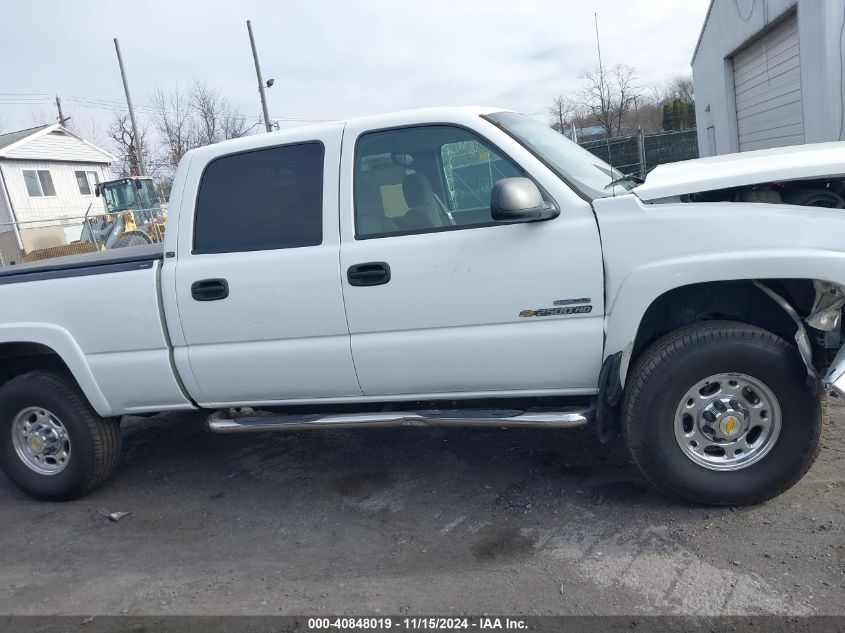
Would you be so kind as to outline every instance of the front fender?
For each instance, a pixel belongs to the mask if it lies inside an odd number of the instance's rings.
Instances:
[[[728,257],[723,253],[710,253],[652,261],[633,270],[625,277],[615,290],[608,293],[608,307],[605,322],[606,340],[603,359],[623,351],[623,360],[620,373],[623,384],[627,370],[627,365],[642,319],[650,305],[664,293],[688,285],[705,282],[776,279],[812,279],[842,284],[845,279],[845,252],[810,249],[773,249],[763,250],[731,251]]]
[[[104,417],[112,416],[112,409],[98,385],[82,350],[68,331],[58,326],[41,323],[13,323],[11,324],[0,324],[0,343],[33,343],[42,345],[51,349],[61,358],[72,374],[88,401],[98,414]]]

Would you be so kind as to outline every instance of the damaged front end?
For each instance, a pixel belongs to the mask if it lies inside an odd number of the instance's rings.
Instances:
[[[810,315],[806,319],[806,323],[811,327],[824,332],[833,332],[839,330],[841,323],[841,314],[842,308],[845,304],[845,292],[842,286],[828,282],[816,280],[814,284],[816,295]]]
[[[845,288],[837,284],[815,280],[814,285],[816,294],[811,313],[804,319],[807,325],[825,334],[826,343],[828,348],[841,344],[841,325],[842,309],[845,304]],[[829,391],[845,398],[845,346],[840,346],[836,355],[828,367],[823,379],[824,387]]]
[[[792,319],[796,326],[794,338],[807,370],[808,377],[814,384],[823,371],[822,383],[826,390],[845,398],[845,348],[842,344],[842,310],[845,305],[845,286],[825,281],[814,280],[815,297],[809,313],[803,319],[789,301],[768,286],[758,281],[753,281],[754,285],[776,302]],[[838,350],[834,358],[828,363],[831,352]],[[807,327],[816,332],[808,332]]]
[[[830,366],[823,380],[823,384],[827,390],[841,397],[845,397],[845,346],[839,350],[839,351]]]

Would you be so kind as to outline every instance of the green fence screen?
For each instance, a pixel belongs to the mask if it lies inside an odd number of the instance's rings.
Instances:
[[[623,173],[645,174],[659,164],[698,158],[697,129],[687,130],[656,133],[595,140],[579,143],[583,147]]]

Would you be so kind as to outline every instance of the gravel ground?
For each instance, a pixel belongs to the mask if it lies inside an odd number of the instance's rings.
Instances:
[[[109,485],[80,501],[63,504],[38,503],[23,496],[0,474],[0,614],[136,615],[197,614],[459,614],[463,613],[574,614],[845,614],[845,407],[833,405],[833,421],[817,464],[795,488],[761,507],[716,509],[676,505],[650,490],[619,446],[609,450],[596,442],[591,431],[384,429],[220,436],[205,431],[202,415],[173,414],[125,420],[123,465]],[[115,524],[100,515],[100,511],[132,513]]]

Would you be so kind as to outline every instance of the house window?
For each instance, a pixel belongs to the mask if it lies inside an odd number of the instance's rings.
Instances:
[[[29,197],[51,197],[56,196],[56,192],[53,183],[50,170],[22,170],[22,172]]]
[[[97,173],[93,171],[74,171],[79,189],[81,195],[88,196],[93,195],[97,184],[99,184],[99,178]]]

